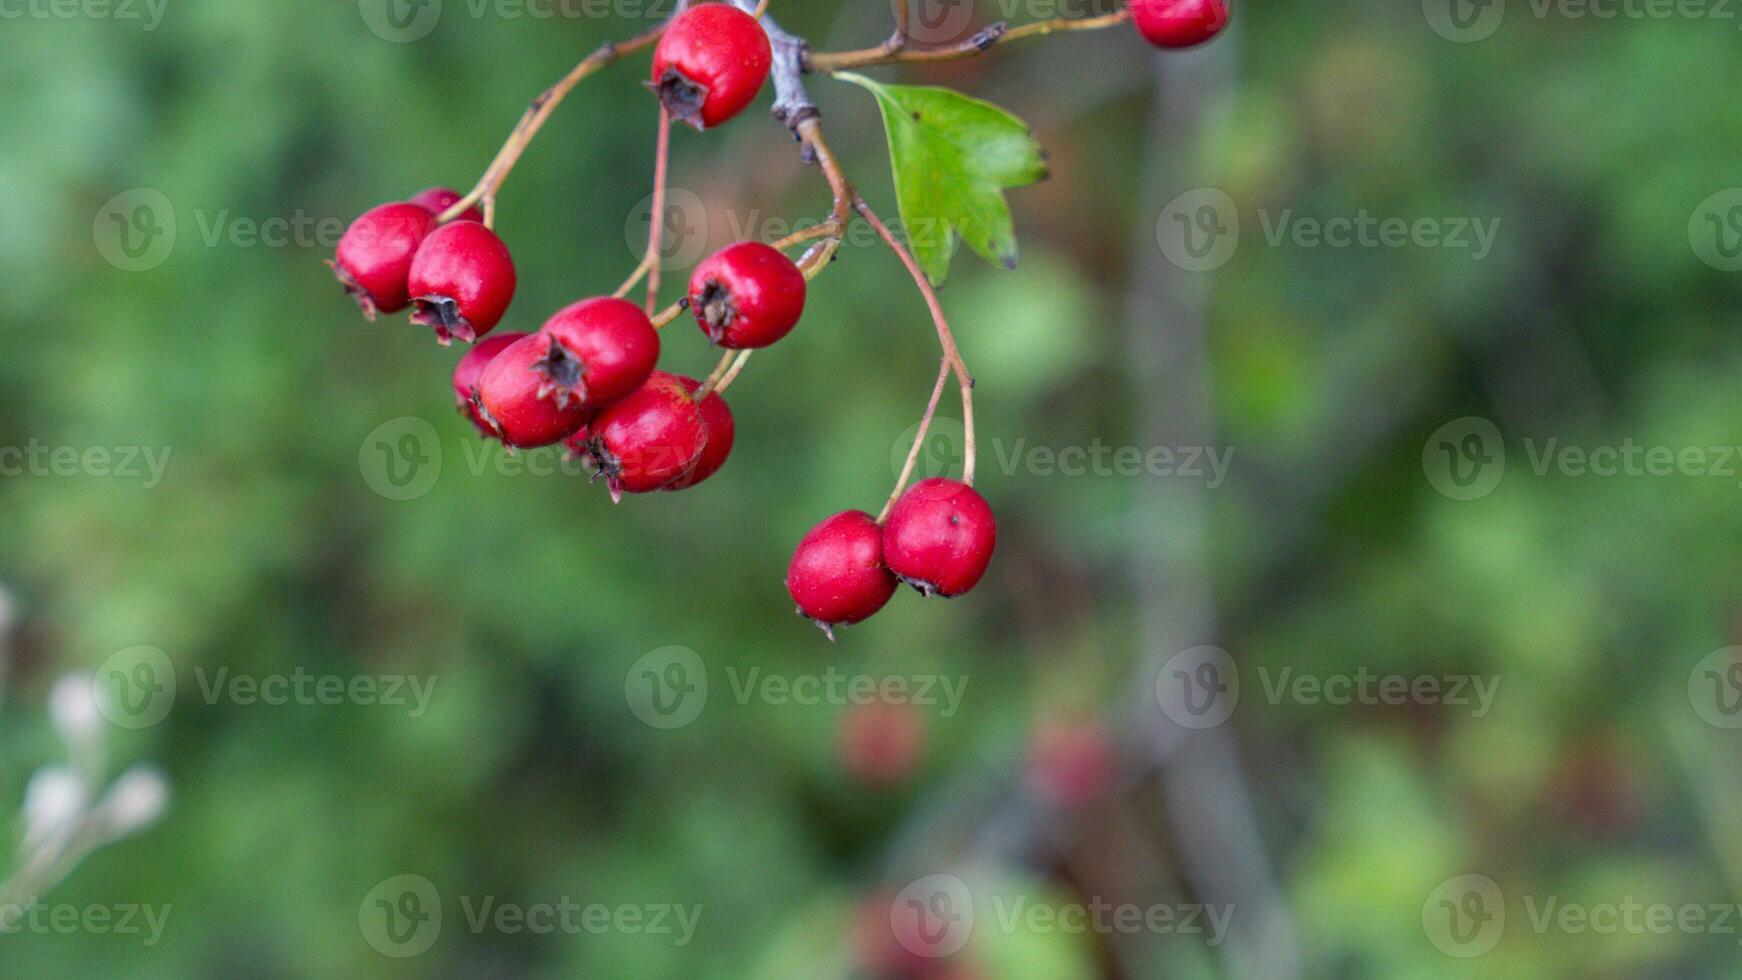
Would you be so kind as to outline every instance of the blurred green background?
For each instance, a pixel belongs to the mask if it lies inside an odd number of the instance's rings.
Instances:
[[[57,676],[115,670],[117,650],[164,650],[177,690],[161,722],[104,725],[114,764],[154,761],[174,789],[161,823],[95,854],[42,900],[76,908],[169,907],[159,938],[86,927],[0,934],[5,976],[756,976],[1149,977],[1736,976],[1742,925],[1735,593],[1742,351],[1735,332],[1742,208],[1739,21],[1711,11],[1610,17],[1524,4],[1241,2],[1228,36],[1189,54],[1158,55],[1126,28],[1013,45],[966,64],[870,70],[880,80],[950,85],[1012,109],[1049,148],[1052,180],[1011,194],[1024,251],[1014,274],[962,252],[942,296],[977,378],[981,487],[1000,516],[999,560],[973,596],[946,603],[906,594],[832,646],[793,613],[780,581],[795,541],[830,512],[880,506],[932,380],[938,352],[923,305],[895,260],[860,231],[814,285],[804,324],[733,386],[739,444],[725,471],[696,492],[612,502],[573,467],[539,476],[483,447],[453,408],[447,377],[456,356],[398,317],[363,323],[323,263],[350,217],[433,184],[469,187],[532,96],[601,42],[642,31],[662,4],[448,4],[402,31],[374,3],[139,3],[0,6],[1,447],[145,449],[168,462],[158,478],[41,462],[0,476],[0,575],[16,606],[0,731],[8,809],[60,747],[43,704]],[[588,81],[563,105],[505,186],[497,218],[522,280],[505,328],[530,330],[566,302],[612,289],[632,269],[646,223],[656,117],[641,55]],[[826,188],[764,106],[716,132],[675,132],[668,302],[705,250],[827,215]],[[976,924],[960,953],[918,965],[886,964],[889,896],[934,873],[972,883]],[[881,212],[895,212],[881,122],[867,93],[821,77],[810,84],[847,168]],[[626,927],[538,933],[468,920],[485,900],[526,909],[568,901],[618,912],[701,906],[693,936]],[[918,704],[856,728],[848,695],[794,700],[748,682],[802,683],[828,672],[961,686],[960,704]],[[367,697],[275,705],[207,687],[223,677],[417,678],[434,689],[424,710]],[[1497,228],[1490,251],[1422,242],[1336,247],[1277,230],[1359,216]],[[1348,705],[1273,690],[1285,670],[1321,683],[1365,674],[1498,685],[1487,709],[1430,694]],[[1098,901],[1136,909],[1231,909],[1229,931],[1063,929],[1009,910]],[[876,44],[890,28],[887,3],[773,0],[770,12],[821,49]],[[1224,649],[1243,686],[1224,723],[1197,728],[1165,695],[1184,650]],[[1224,476],[1104,466],[1070,476],[1029,451],[1210,447],[1232,461]],[[436,889],[442,928],[418,955],[371,925],[372,902],[408,874]],[[686,724],[662,728],[636,693],[673,663],[700,669],[709,689]],[[940,32],[1110,9],[1088,3],[982,2],[964,19],[928,0],[924,22]],[[1599,476],[1556,454],[1627,441],[1707,460]],[[666,368],[701,375],[714,356],[683,319],[666,332]],[[1180,261],[1180,228],[1229,228],[1241,231],[1233,251]],[[1630,904],[1670,910],[1605,929],[1558,917]],[[1504,930],[1482,938],[1434,919],[1446,899]],[[1504,476],[1475,491],[1446,471],[1499,454]],[[925,471],[945,472],[958,448],[945,421]]]

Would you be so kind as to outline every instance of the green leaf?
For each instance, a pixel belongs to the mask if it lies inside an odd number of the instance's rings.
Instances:
[[[1014,224],[1003,191],[1042,180],[1048,175],[1043,151],[1026,124],[1001,108],[947,88],[885,85],[851,72],[835,76],[866,88],[877,98],[887,129],[900,216],[913,252],[934,286],[943,284],[960,236],[986,260],[1011,270],[1018,260]]]

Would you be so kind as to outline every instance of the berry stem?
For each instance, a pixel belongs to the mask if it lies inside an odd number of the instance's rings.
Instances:
[[[941,62],[977,56],[1000,44],[1058,33],[1099,30],[1124,23],[1130,19],[1129,9],[1122,8],[1117,13],[1085,18],[1056,18],[1011,28],[1003,22],[993,23],[966,40],[955,44],[936,48],[910,49],[905,46],[905,29],[898,25],[899,45],[894,38],[877,47],[839,52],[813,52],[804,56],[805,71],[832,74],[839,71],[889,64]],[[898,21],[904,20],[905,10],[898,7]]]
[[[938,377],[924,414],[921,420],[912,446],[894,489],[876,519],[878,525],[883,525],[910,480],[925,442],[932,421],[953,368],[946,358],[941,364]]]
[[[749,350],[727,350],[715,368],[692,396],[692,400],[698,403],[705,399],[711,393],[724,391],[736,378],[753,352]]]
[[[487,226],[493,224],[495,198],[501,186],[530,143],[557,107],[581,81],[624,56],[652,45],[666,29],[663,22],[643,33],[622,42],[608,42],[586,57],[558,82],[533,99],[506,141],[475,186],[437,219],[441,223],[452,221],[469,208],[482,204]],[[678,0],[673,17],[687,6],[689,0]]]
[[[655,166],[653,199],[648,244],[643,264],[647,269],[647,292],[644,309],[650,317],[655,313],[661,270],[659,264],[662,233],[665,216],[665,203],[670,151],[670,111],[661,103]]]
[[[972,486],[974,482],[977,452],[972,401],[973,378],[966,367],[935,290],[912,254],[875,214],[861,197],[854,196],[854,207],[902,262],[923,296],[934,321],[943,351],[946,366],[952,369],[958,380],[962,400],[964,432],[964,458],[963,483]]]
[[[652,324],[656,330],[662,329],[673,321],[689,308],[689,298],[685,297],[662,311],[652,318]]]

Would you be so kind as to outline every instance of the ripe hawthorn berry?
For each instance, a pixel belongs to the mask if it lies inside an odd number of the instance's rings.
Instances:
[[[478,412],[478,387],[485,370],[495,357],[516,342],[531,335],[517,332],[492,335],[470,347],[456,365],[453,375],[453,386],[457,404],[462,414],[471,419],[485,436],[492,437],[496,435]]]
[[[423,207],[438,217],[461,199],[463,195],[453,189],[445,187],[432,187],[420,192],[412,197],[409,202]],[[455,220],[472,221],[482,223],[483,219],[482,212],[476,207],[470,207],[459,214]]]
[[[478,417],[489,431],[510,447],[531,448],[554,444],[567,438],[587,423],[590,412],[578,403],[560,406],[552,399],[537,397],[542,381],[534,366],[546,353],[548,345],[539,334],[519,338],[490,360],[477,383]]]
[[[711,392],[699,404],[702,419],[707,431],[707,443],[701,456],[692,472],[679,478],[664,488],[670,491],[684,490],[702,483],[721,469],[727,460],[735,442],[735,419],[724,398],[717,392]],[[700,388],[700,381],[679,375],[679,380],[692,397]]]
[[[878,612],[893,595],[898,582],[884,563],[883,534],[872,515],[856,510],[836,514],[814,527],[799,543],[789,566],[785,583],[801,614],[816,623],[833,641],[835,627],[859,623]]]
[[[1134,24],[1145,39],[1157,47],[1172,49],[1188,48],[1208,41],[1221,32],[1228,22],[1229,14],[1226,0],[1131,0],[1130,7]]]
[[[396,313],[409,307],[408,279],[415,255],[422,244],[435,228],[434,216],[421,205],[401,202],[381,205],[363,214],[350,225],[338,243],[334,259],[329,262],[336,277],[371,321],[379,313]]]
[[[590,424],[585,447],[599,473],[606,478],[614,501],[626,493],[646,493],[659,490],[691,474],[700,461],[710,436],[700,407],[677,376],[657,370],[638,390],[604,408]]]
[[[1116,776],[1118,751],[1113,737],[1101,724],[1091,721],[1050,721],[1038,728],[1031,743],[1028,762],[1028,783],[1033,792],[1057,806],[1079,807],[1098,801],[1111,790]]]
[[[469,343],[493,329],[502,320],[516,289],[516,272],[509,250],[493,232],[477,221],[456,221],[437,228],[424,239],[411,263],[408,290],[416,309],[411,321],[433,328],[444,347],[455,337]]]
[[[746,241],[729,246],[706,259],[694,270],[689,287],[690,305],[700,327],[714,345],[729,349],[752,349],[768,347],[786,336],[799,321],[805,306],[807,282],[796,264],[781,251],[760,242]]]
[[[911,704],[880,699],[850,706],[842,719],[840,730],[840,748],[845,769],[858,781],[869,786],[884,787],[901,783],[910,776],[923,757],[927,735],[925,717]]]
[[[996,523],[990,507],[977,491],[963,483],[943,478],[926,479],[908,489],[892,508],[883,531],[883,553],[889,569],[901,580],[927,596],[957,597],[973,589],[989,566],[996,544]]]
[[[578,301],[555,314],[539,331],[548,343],[546,355],[535,367],[543,381],[539,397],[554,397],[561,406],[573,398],[593,412],[630,394],[646,382],[654,370],[660,351],[660,338],[647,315],[635,304],[622,299],[604,297]]]
[[[755,98],[769,74],[773,54],[765,32],[754,16],[726,3],[704,3],[688,10],[671,21],[655,49],[652,67],[652,86],[671,115],[701,130],[715,127],[737,115]]]

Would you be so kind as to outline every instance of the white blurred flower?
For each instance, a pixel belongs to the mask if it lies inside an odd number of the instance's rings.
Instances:
[[[89,674],[66,674],[55,682],[49,697],[49,712],[56,730],[67,743],[76,746],[86,745],[98,736],[102,723],[102,717],[96,699],[93,679]]]
[[[166,777],[157,768],[137,766],[122,774],[111,786],[98,807],[98,812],[108,836],[112,839],[138,832],[157,820],[166,809],[170,798],[170,788]]]
[[[26,787],[23,808],[23,848],[33,850],[69,831],[88,803],[89,796],[85,783],[70,766],[56,764],[42,767],[33,774]]]

